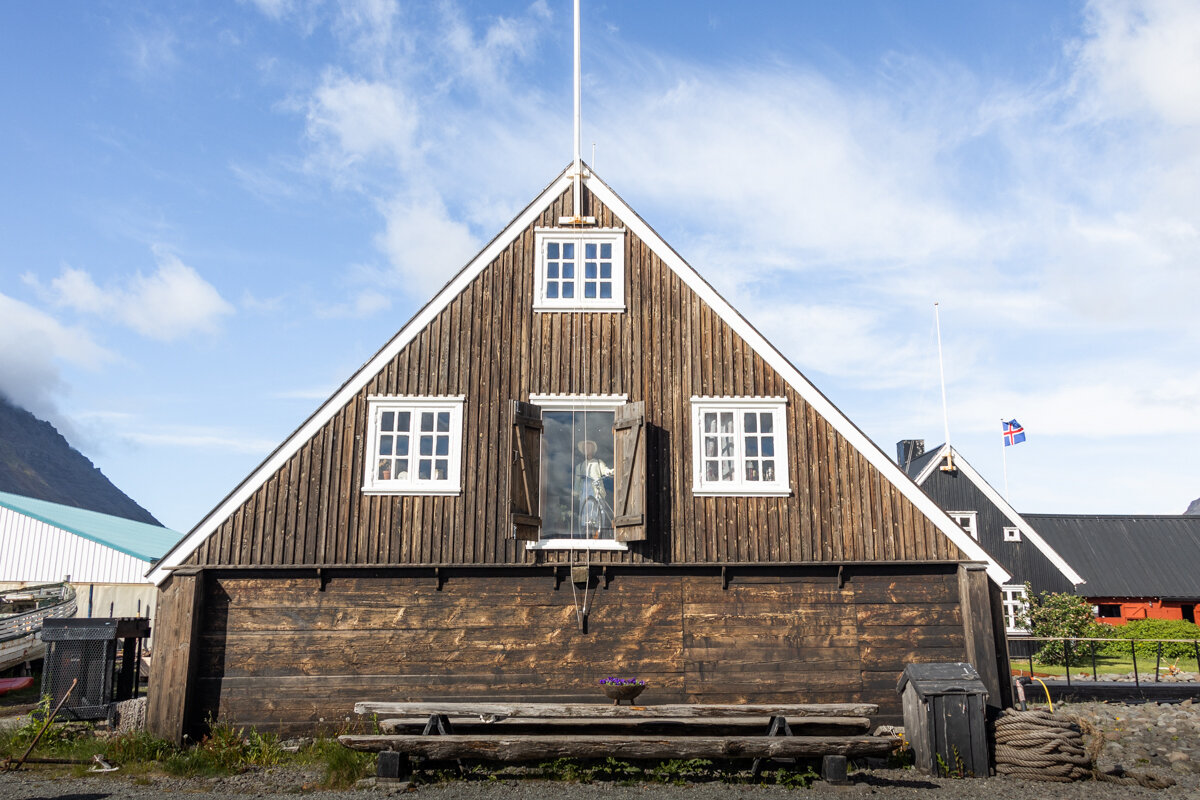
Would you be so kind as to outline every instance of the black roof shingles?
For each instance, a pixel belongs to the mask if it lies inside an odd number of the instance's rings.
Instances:
[[[1200,600],[1200,516],[1021,514],[1024,518],[1087,582],[1076,589],[1085,596],[1099,598],[1147,598]]]

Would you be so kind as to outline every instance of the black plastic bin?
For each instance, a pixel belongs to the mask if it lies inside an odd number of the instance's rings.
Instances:
[[[906,736],[915,756],[915,767],[923,772],[935,775],[987,777],[989,773],[989,755],[986,728],[986,699],[988,694],[976,670],[969,663],[940,663],[936,664],[911,664],[906,666],[896,690],[901,695]]]

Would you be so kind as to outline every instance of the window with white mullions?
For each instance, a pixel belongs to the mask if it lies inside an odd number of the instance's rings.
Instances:
[[[789,494],[786,457],[785,400],[773,398],[692,398],[695,423],[693,492],[699,494]]]
[[[1007,632],[1012,633],[1029,633],[1028,629],[1020,624],[1020,615],[1026,601],[1027,595],[1025,587],[1020,585],[1001,586],[1003,614]]]
[[[414,398],[383,396],[369,398],[368,449],[367,465],[363,490],[368,493],[419,494],[457,494],[460,489],[460,473],[462,398]]]
[[[535,230],[536,261],[534,309],[541,311],[624,311],[624,229],[586,229],[541,228]]]

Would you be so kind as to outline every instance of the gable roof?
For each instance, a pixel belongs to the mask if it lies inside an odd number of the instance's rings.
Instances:
[[[802,397],[971,560],[986,562],[988,575],[1000,584],[1009,579],[1009,573],[973,540],[906,476],[902,470],[839,410],[723,298],[623,200],[585,165],[584,185],[602,203],[670,269]],[[260,486],[293,455],[386,364],[410,342],[561,194],[573,185],[570,165],[526,208],[431,299],[400,331],[341,387],[230,494],[195,526],[147,575],[157,584],[169,577],[169,569],[182,563]]]
[[[917,485],[921,487],[938,468],[947,455],[953,453],[953,465],[978,488],[1009,521],[1020,530],[1025,539],[1034,545],[1062,574],[1071,583],[1077,585],[1084,583],[1085,579],[1072,566],[1069,559],[1065,559],[1054,547],[987,482],[955,448],[944,444],[911,461],[908,471]]]
[[[0,505],[58,528],[144,561],[153,562],[167,552],[181,535],[173,530],[106,514],[8,493],[0,492]]]
[[[1086,590],[1077,593],[1096,598],[1147,597],[1200,600],[1200,517],[1194,516],[1027,514],[1026,518],[1087,578]]]

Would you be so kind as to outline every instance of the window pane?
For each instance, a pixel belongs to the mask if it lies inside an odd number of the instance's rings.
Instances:
[[[592,282],[587,282],[584,286],[584,298],[593,299],[596,297],[596,284]]]
[[[757,437],[751,437],[746,437],[745,446],[745,456],[748,458],[756,458],[759,454],[758,441]]]
[[[434,475],[437,480],[445,480],[448,473],[448,461],[445,459],[437,459],[434,463]]]
[[[574,297],[574,284],[569,282],[564,282],[562,289],[562,297],[569,299]]]
[[[431,468],[433,463],[429,460],[422,459],[418,461],[418,480],[430,480],[432,472]]]
[[[733,455],[734,446],[732,437],[725,436],[721,438],[720,455],[729,457]]]
[[[612,243],[602,243],[600,246],[600,257],[604,259],[611,259],[612,255]]]
[[[394,412],[386,411],[382,413],[380,426],[382,431],[389,432],[394,430],[394,418],[395,416]]]
[[[409,452],[409,435],[400,435],[396,437],[396,454],[400,456],[407,456]]]
[[[760,414],[760,429],[762,433],[769,433],[773,432],[773,414],[768,412]]]
[[[391,459],[380,459],[378,463],[377,478],[379,480],[388,480],[392,479],[391,468]]]
[[[762,462],[763,480],[768,481],[773,481],[776,479],[775,474],[775,466],[773,460],[765,460]]]
[[[547,284],[546,291],[547,298],[552,299],[558,299],[558,284],[553,282]]]
[[[435,454],[439,456],[444,456],[448,455],[449,449],[449,437],[443,436],[437,437]]]
[[[595,261],[585,261],[585,271],[584,275],[585,279],[595,279],[597,276],[597,267]]]
[[[573,262],[564,262],[562,265],[562,276],[564,280],[575,278],[575,268]]]
[[[706,472],[705,481],[718,481],[718,463],[715,461],[710,461],[706,463]]]
[[[735,472],[734,461],[730,460],[721,461],[721,481],[733,481],[735,478]]]
[[[611,283],[604,282],[600,286],[600,297],[604,299],[608,299],[612,297],[612,292]]]
[[[437,413],[437,431],[444,434],[450,430],[450,413],[447,411]]]
[[[704,414],[704,433],[717,433],[717,417],[716,413],[708,412]]]
[[[607,280],[611,280],[612,276],[612,265],[608,262],[603,262],[600,264],[599,273],[601,278]]]
[[[744,416],[744,431],[747,433],[753,433],[757,432],[757,415],[754,413],[746,413]]]
[[[745,467],[745,475],[747,481],[759,481],[758,466],[758,461],[747,461]]]
[[[721,431],[725,433],[734,433],[734,414],[731,412],[722,412],[720,415],[720,419]]]
[[[546,278],[555,280],[559,278],[559,266],[557,262],[551,262],[546,265]]]
[[[773,437],[763,436],[761,439],[761,452],[764,457],[774,457],[774,446]]]
[[[434,414],[431,412],[422,412],[420,418],[420,430],[423,432],[429,432],[434,430]]]
[[[549,242],[547,245],[547,258],[557,260],[560,256],[559,242]]]
[[[564,242],[562,245],[562,253],[564,259],[573,259],[575,255],[575,247],[574,243],[568,242]]]
[[[541,453],[541,503],[544,538],[612,538],[614,441],[612,428],[614,411],[578,410],[544,411]]]
[[[408,459],[395,459],[395,477],[398,479],[407,480],[409,476],[408,473]]]
[[[595,259],[597,256],[597,245],[594,243],[585,243],[585,258],[590,259]]]
[[[393,437],[389,435],[380,437],[379,446],[379,456],[390,456],[393,451]]]
[[[422,456],[427,456],[432,455],[433,443],[433,437],[429,436],[421,436],[419,440],[419,454]]]

